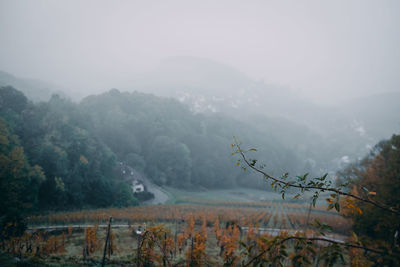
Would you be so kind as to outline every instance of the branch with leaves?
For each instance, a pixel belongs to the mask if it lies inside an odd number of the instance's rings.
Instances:
[[[357,210],[361,215],[362,211],[353,204],[355,200],[370,204],[384,211],[394,215],[400,215],[400,211],[394,208],[369,198],[377,194],[374,192],[368,192],[368,199],[344,190],[349,184],[343,184],[337,187],[333,187],[332,182],[327,178],[327,174],[320,177],[309,179],[309,174],[290,179],[288,173],[283,174],[281,177],[277,178],[264,171],[265,165],[257,164],[257,160],[248,158],[246,153],[257,151],[255,148],[244,150],[241,143],[234,137],[234,144],[231,145],[233,151],[232,155],[238,155],[240,156],[237,162],[238,166],[245,170],[249,168],[262,175],[266,180],[271,182],[271,185],[276,192],[279,189],[284,200],[287,189],[292,188],[299,189],[300,192],[294,196],[294,200],[298,198],[306,192],[313,192],[312,201],[314,208],[317,200],[321,192],[331,192],[330,196],[327,200],[328,204],[328,210],[334,208],[340,213],[340,196],[345,196],[347,203],[346,207],[350,209]],[[400,256],[398,249],[394,248],[389,251],[385,249],[380,250],[364,246],[360,242],[354,243],[334,240],[324,237],[324,231],[328,226],[316,220],[316,225],[320,230],[321,237],[293,236],[281,236],[265,241],[269,244],[257,254],[252,256],[248,262],[243,266],[250,266],[263,261],[263,260],[280,262],[283,259],[287,259],[284,243],[294,239],[296,243],[295,247],[300,247],[299,242],[309,247],[302,252],[295,255],[291,258],[306,263],[313,257],[305,256],[309,253],[313,254],[312,242],[326,242],[331,244],[325,248],[326,260],[339,257],[343,258],[341,251],[341,247],[349,249],[360,249],[366,252],[375,254],[382,258],[394,259],[397,263]],[[271,255],[272,251],[278,251],[279,253]],[[270,259],[265,259],[268,253]],[[254,248],[250,247],[250,250]]]
[[[310,179],[308,179],[309,174],[307,173],[302,176],[297,176],[295,180],[288,181],[289,174],[285,173],[279,178],[270,175],[264,171],[265,165],[256,166],[258,160],[246,158],[246,153],[254,151],[258,151],[254,148],[243,150],[241,146],[243,144],[234,137],[234,142],[231,146],[233,150],[233,155],[238,154],[240,158],[237,163],[237,165],[242,167],[245,171],[248,167],[257,172],[263,175],[265,179],[272,181],[271,185],[276,192],[278,188],[284,200],[286,190],[289,188],[297,188],[301,191],[293,198],[296,199],[302,195],[305,191],[315,190],[312,199],[314,208],[320,192],[331,192],[328,209],[334,208],[340,213],[340,196],[344,196],[368,203],[385,211],[399,215],[400,215],[400,211],[373,200],[343,191],[343,188],[349,184],[343,184],[336,188],[332,187],[332,182],[327,179],[328,174],[324,174],[323,176]],[[370,196],[375,196],[374,192],[368,192]],[[242,165],[243,162],[245,166]]]
[[[162,263],[162,266],[172,266],[169,257],[170,252],[172,252],[174,245],[173,240],[170,235],[170,230],[165,228],[163,224],[161,224],[150,228],[140,235],[139,239],[137,261],[137,266],[148,266],[145,264],[151,263],[155,261]],[[161,254],[157,254],[155,250],[156,246],[157,246]]]
[[[387,251],[387,249],[377,249],[364,246],[356,240],[356,242],[346,242],[326,237],[323,231],[329,228],[329,226],[316,220],[315,225],[320,231],[321,236],[306,237],[302,234],[290,235],[284,235],[278,236],[268,241],[267,246],[255,255],[252,256],[247,263],[243,263],[243,266],[250,266],[256,263],[258,264],[264,260],[275,262],[273,260],[293,259],[297,257],[297,260],[301,260],[309,264],[306,253],[300,253],[294,254],[289,257],[286,250],[287,248],[285,244],[291,241],[297,242],[294,246],[295,250],[300,250],[307,251],[310,259],[316,256],[314,242],[322,242],[330,244],[332,247],[326,247],[321,258],[326,261],[330,258],[326,255],[337,253],[339,252],[338,257],[344,261],[340,246],[349,249],[360,249],[366,252],[384,256],[393,259],[400,256],[398,249],[393,248],[393,251]],[[275,257],[268,257],[265,259],[267,254],[274,254],[273,251],[278,251]],[[248,251],[255,248],[253,247],[247,248],[246,244],[242,243],[242,246],[246,247]],[[354,233],[351,239],[357,239]]]

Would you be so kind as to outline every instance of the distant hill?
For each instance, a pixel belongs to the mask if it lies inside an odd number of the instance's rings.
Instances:
[[[178,108],[182,112],[190,112],[212,118],[222,118],[236,121],[236,124],[258,132],[258,136],[264,135],[266,139],[273,139],[278,146],[283,146],[309,165],[305,170],[312,170],[316,172],[335,171],[345,163],[362,157],[380,140],[389,138],[392,134],[400,132],[400,105],[398,105],[400,93],[391,93],[354,99],[335,106],[322,106],[309,101],[289,88],[269,84],[253,80],[240,71],[228,65],[209,59],[190,57],[176,57],[164,60],[158,68],[136,80],[128,91],[151,92],[158,96],[175,98],[175,101],[149,96],[144,97],[137,93],[130,94],[112,90],[106,94],[88,97],[82,102],[82,106],[97,105],[96,109],[110,108],[113,113],[126,113],[129,105],[143,108],[134,110],[141,115],[145,109],[151,114],[155,108],[168,102],[172,105],[167,110],[177,108],[179,103],[190,108]],[[55,90],[48,83],[17,78],[4,72],[0,72],[0,84],[10,84],[21,90],[32,100],[41,101],[48,99]],[[114,135],[110,135],[104,142],[118,141],[117,134],[114,129]],[[252,145],[265,144],[253,137],[248,139]],[[115,96],[122,96],[133,101],[125,103]],[[229,138],[234,134],[240,136],[237,132],[231,132]],[[97,120],[107,120],[99,116]],[[129,117],[133,114],[124,114]]]
[[[305,160],[288,147],[272,134],[260,131],[249,124],[220,113],[204,114],[197,114],[189,110],[187,106],[171,98],[165,98],[137,92],[129,93],[113,89],[106,93],[87,97],[81,101],[80,106],[83,113],[88,115],[92,124],[90,131],[96,134],[118,157],[122,161],[126,162],[137,169],[143,170],[150,179],[157,184],[178,187],[200,186],[207,188],[217,188],[232,187],[237,185],[258,187],[262,181],[258,178],[241,172],[231,154],[230,145],[233,141],[233,136],[236,135],[248,145],[258,145],[260,160],[267,161],[270,170],[276,174],[280,174],[285,171],[301,172],[306,164]]]
[[[239,114],[246,110],[246,113],[255,113],[266,112],[270,115],[288,115],[290,112],[298,107],[304,107],[311,104],[302,99],[288,88],[265,84],[264,82],[256,81],[252,80],[245,74],[230,66],[216,61],[202,58],[188,57],[173,57],[161,62],[160,66],[152,72],[148,73],[140,79],[132,86],[132,90],[151,92],[163,96],[173,97],[189,105],[194,112],[223,112],[229,114]]]
[[[343,158],[354,160],[366,154],[374,144],[383,139],[387,139],[394,133],[399,132],[399,106],[400,94],[396,93],[364,97],[333,106],[324,106],[311,102],[289,88],[253,80],[238,70],[225,64],[208,59],[191,57],[174,57],[162,62],[158,68],[139,79],[130,89],[134,90],[152,92],[158,95],[172,97],[189,106],[192,111],[205,114],[212,113],[221,113],[248,123],[262,131],[274,134],[279,141],[286,144],[292,144],[293,149],[303,151],[311,149],[322,151],[309,160],[313,162],[324,158],[326,163],[331,165],[331,170],[339,167]]]
[[[43,81],[32,79],[26,79],[17,77],[4,71],[0,71],[0,86],[11,86],[21,91],[31,100],[35,102],[44,101],[48,101],[52,94],[58,94],[65,97],[67,95],[60,90],[58,86]]]

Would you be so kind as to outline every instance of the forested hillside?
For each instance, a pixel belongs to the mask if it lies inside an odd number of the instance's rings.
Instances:
[[[9,194],[13,194],[15,199],[23,203],[24,211],[28,206],[30,210],[41,209],[64,209],[88,207],[103,207],[112,205],[121,206],[132,205],[136,203],[129,186],[118,178],[113,171],[116,160],[114,153],[97,138],[87,130],[87,117],[81,114],[77,105],[54,95],[48,103],[33,104],[20,92],[10,87],[2,87],[0,91],[0,111],[1,121],[2,159],[8,168],[3,170],[1,177],[1,191],[2,200],[7,201]],[[12,204],[4,207],[13,208]]]
[[[266,139],[275,140],[284,145],[306,162],[305,167],[299,172],[309,172],[315,175],[326,172],[333,173],[345,165],[362,157],[379,141],[400,130],[398,119],[399,107],[397,103],[400,96],[397,92],[361,97],[331,105],[310,101],[299,91],[289,87],[269,83],[251,78],[240,70],[218,61],[197,57],[186,57],[182,56],[165,59],[158,68],[135,80],[125,89],[152,92],[157,95],[173,97],[183,103],[187,104],[191,110],[199,113],[208,114],[220,113],[250,125],[249,129],[254,129],[267,134]],[[250,144],[257,144],[251,140]]]
[[[117,156],[120,160],[125,161],[139,170],[144,171],[156,184],[188,188],[199,185],[208,188],[233,187],[237,185],[256,186],[260,184],[258,179],[244,178],[242,172],[234,166],[234,161],[231,156],[230,144],[233,140],[233,135],[239,136],[245,141],[259,144],[262,155],[274,172],[278,173],[287,170],[297,171],[302,167],[303,161],[278,140],[267,133],[260,131],[249,125],[220,114],[205,115],[192,113],[188,107],[173,99],[162,98],[151,95],[136,92],[130,93],[122,93],[115,89],[101,95],[87,97],[80,104],[81,111],[89,116],[91,123],[91,131],[101,138]]]
[[[25,200],[32,209],[66,209],[88,207],[124,206],[136,203],[128,184],[117,175],[114,168],[117,161],[123,161],[145,175],[156,184],[188,189],[211,188],[223,188],[239,186],[257,187],[263,184],[262,180],[235,167],[230,148],[234,134],[240,136],[244,141],[257,143],[262,157],[275,173],[301,170],[305,163],[276,139],[244,123],[218,114],[208,115],[194,114],[184,105],[174,100],[141,93],[122,93],[115,89],[101,95],[87,97],[78,104],[55,95],[49,101],[35,104],[31,102],[19,91],[11,87],[2,87],[0,91],[0,109],[2,137],[2,155],[10,169],[24,169],[29,175],[21,180],[21,185],[16,187],[14,194],[22,196],[25,187],[29,188],[30,198]],[[4,171],[2,178],[1,190],[5,192],[12,182]],[[13,160],[17,154],[23,164]]]

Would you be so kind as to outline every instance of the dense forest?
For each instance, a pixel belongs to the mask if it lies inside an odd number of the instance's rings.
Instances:
[[[16,168],[23,168],[32,175],[32,186],[25,180],[21,189],[25,187],[30,188],[31,199],[27,200],[33,208],[48,209],[117,206],[131,205],[136,203],[125,181],[120,178],[114,170],[117,161],[123,161],[145,175],[156,184],[191,189],[197,187],[210,188],[233,187],[239,185],[249,187],[262,185],[262,181],[250,174],[243,174],[235,165],[231,155],[230,146],[233,132],[245,140],[251,140],[269,152],[261,155],[275,171],[294,170],[301,168],[302,161],[276,140],[266,138],[263,133],[255,129],[249,130],[250,126],[221,115],[210,116],[193,113],[184,105],[174,100],[141,93],[122,93],[115,89],[101,95],[87,97],[77,104],[55,94],[48,102],[32,103],[19,91],[11,87],[2,87],[0,91],[0,109],[2,133],[2,155],[10,171]],[[7,192],[10,181],[2,183],[2,192]],[[14,166],[17,155],[25,164]],[[8,176],[3,172],[2,177]]]
[[[22,93],[10,87],[1,88],[0,104],[1,108],[1,139],[2,143],[1,158],[2,171],[1,176],[1,201],[8,204],[3,206],[4,214],[23,216],[24,212],[39,210],[80,208],[84,206],[91,207],[120,206],[133,205],[138,202],[134,199],[130,187],[114,173],[113,168],[116,162],[115,154],[97,138],[86,130],[84,126],[84,116],[80,114],[73,104],[56,97],[47,103],[42,103],[35,105],[28,101]]]

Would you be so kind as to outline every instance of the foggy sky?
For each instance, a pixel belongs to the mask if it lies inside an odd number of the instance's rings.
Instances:
[[[1,0],[0,5],[0,70],[24,77],[35,78],[59,84],[74,91],[96,92],[115,87],[126,87],[135,77],[156,67],[162,59],[174,56],[193,56],[213,59],[235,67],[254,79],[290,87],[317,101],[330,102],[334,100],[390,91],[400,91],[400,1],[369,1],[365,0],[355,1],[209,1],[98,1],[71,1],[29,1]]]

